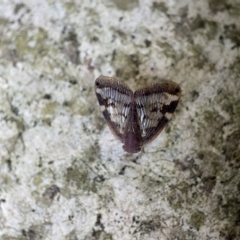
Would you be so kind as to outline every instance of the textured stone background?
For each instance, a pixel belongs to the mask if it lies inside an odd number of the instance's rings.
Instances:
[[[71,240],[120,239],[240,239],[240,44],[240,0],[130,0],[74,0],[24,0],[0,0],[0,207],[0,240],[67,239]],[[112,135],[106,125],[97,104],[93,89],[94,80],[100,75],[117,76],[135,90],[161,78],[173,80],[181,85],[183,94],[180,104],[171,122],[157,139],[145,148],[146,153],[131,155],[124,152],[120,144]]]

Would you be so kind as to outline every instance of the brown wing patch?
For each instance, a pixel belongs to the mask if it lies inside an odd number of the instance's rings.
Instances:
[[[126,126],[126,122],[130,107],[131,102],[133,99],[133,93],[131,89],[126,85],[121,82],[115,78],[102,76],[97,78],[95,82],[95,92],[99,103],[106,121],[114,135],[122,141],[124,131]]]
[[[150,86],[146,88],[138,90],[134,94],[134,98],[136,102],[137,111],[140,125],[141,132],[144,144],[148,143],[155,139],[160,133],[166,124],[171,118],[173,113],[177,106],[181,96],[181,90],[178,84],[170,81],[161,81]]]

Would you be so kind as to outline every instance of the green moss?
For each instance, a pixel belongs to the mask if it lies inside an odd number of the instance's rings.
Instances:
[[[226,0],[209,0],[209,6],[211,10],[214,13],[218,13],[216,12],[230,10],[234,7],[232,5],[228,3],[230,1]]]
[[[111,234],[109,234],[101,230],[96,230],[98,231],[93,231],[92,236],[93,238],[94,236],[94,240],[111,240],[113,239]]]
[[[28,48],[27,43],[28,38],[27,40],[28,33],[27,35],[28,32],[26,31],[21,31],[16,37],[16,39],[15,39],[17,51],[19,56],[23,57],[26,51],[26,48]]]
[[[237,198],[230,198],[229,195],[225,195],[225,199],[227,196],[226,202],[224,201],[223,203],[222,197],[218,203],[216,214],[219,219],[227,221],[233,226],[240,226],[239,223],[240,225],[240,200],[239,198],[235,193],[236,197]]]
[[[200,28],[205,28],[206,24],[206,21],[203,19],[202,19],[200,15],[196,15],[198,16],[192,21],[191,26],[191,30],[194,31]]]
[[[56,104],[52,102],[48,102],[50,103],[46,103],[46,104],[42,110],[41,113],[42,115],[48,117],[47,115],[54,115],[55,113],[56,108]]]
[[[29,31],[32,31],[28,29],[22,31],[17,34],[15,39],[17,54],[18,52],[19,57],[24,58],[26,54],[31,54],[35,56],[35,59],[40,53],[42,54],[44,49],[46,50],[44,44],[45,46],[45,41],[47,37],[47,33],[42,29],[38,29],[37,33],[30,36]],[[32,41],[36,43],[34,45],[33,47],[28,44]]]
[[[96,192],[97,190],[93,181],[90,179],[88,171],[84,170],[85,169],[80,169],[75,167],[75,168],[70,167],[70,168],[67,169],[67,176],[66,176],[68,181],[73,182],[75,183],[78,189],[81,189],[85,191],[89,191]]]
[[[218,32],[218,24],[214,21],[207,21],[208,32],[207,35],[209,40],[211,40],[215,38]]]
[[[195,45],[189,45],[187,51],[193,55],[193,57],[191,59],[192,65],[195,65],[193,66],[199,69],[202,69],[208,67],[210,72],[212,70],[213,66],[211,66],[207,59],[205,57],[202,53],[201,46]]]
[[[90,106],[84,102],[80,100],[76,101],[74,101],[68,102],[68,106],[71,110],[73,112],[81,115],[82,116],[88,116],[92,110],[92,106]]]
[[[224,5],[225,6],[228,2],[228,0],[209,0],[209,4],[211,4],[216,6],[220,6]]]
[[[8,24],[8,20],[4,18],[0,18],[0,26],[4,27],[5,26]]]
[[[224,34],[226,38],[230,39],[234,45],[235,49],[236,47],[240,47],[240,35],[239,33],[240,29],[234,24],[230,25],[225,26]]]
[[[209,0],[209,6],[212,12],[215,14],[218,12],[225,12],[227,11],[230,15],[238,18],[240,14],[240,3],[236,1],[235,2],[234,4],[230,4],[232,3],[228,0]]]
[[[199,128],[197,133],[196,136],[198,138],[199,144],[199,149],[205,148],[205,147],[210,145],[218,149],[222,149],[223,143],[223,127],[225,123],[225,120],[217,111],[213,110],[211,111],[209,110],[204,112],[202,116],[198,119],[199,121]]]
[[[206,217],[204,213],[199,211],[198,211],[194,213],[193,213],[190,218],[190,222],[192,226],[198,230],[199,230],[200,227],[204,224]]]
[[[198,154],[197,154],[200,160],[201,160],[201,164],[202,168],[201,170],[203,170],[205,174],[205,176],[216,176],[221,169],[222,165],[220,164],[222,164],[219,160],[219,155],[215,154],[214,152],[208,151],[205,150],[205,151],[200,150]]]
[[[240,3],[238,2],[239,3],[235,3],[234,6],[231,6],[230,14],[235,17],[238,18],[239,18],[240,14]]]
[[[189,184],[185,182],[179,182],[179,184],[174,185],[170,185],[171,192],[170,193],[167,197],[168,201],[172,208],[176,209],[174,210],[181,209],[182,209],[183,205],[186,204],[186,199],[191,200],[187,198],[190,187]],[[193,204],[189,202],[188,204]]]
[[[5,235],[5,234],[1,236],[1,240],[26,240],[30,239],[26,237],[25,236],[19,237],[14,237],[10,235]]]
[[[37,173],[39,174],[34,175],[33,183],[35,186],[39,186],[42,182],[42,173]]]
[[[240,57],[237,57],[235,61],[231,64],[229,68],[231,69],[228,69],[232,72],[237,73],[235,74],[240,74]]]
[[[208,123],[206,124],[211,123],[215,123],[217,117],[219,116],[217,112],[215,111],[205,111],[204,114],[204,119],[205,123]]]
[[[116,75],[121,79],[127,79],[132,78],[136,76],[138,72],[138,56],[136,55],[128,55],[122,52],[118,51],[117,51],[114,58],[113,63],[113,64],[116,69]]]
[[[211,161],[210,164],[213,169],[213,173],[210,175],[214,175],[214,176],[218,174],[218,173],[221,169],[222,165],[221,166],[221,162],[219,162],[219,156],[215,155],[213,155],[215,156],[208,160]],[[214,154],[209,154],[209,157],[207,158],[209,158]]]
[[[78,8],[75,3],[74,1],[67,1],[69,2],[64,2],[64,7],[68,13],[70,13],[75,12]]]
[[[175,58],[177,54],[173,47],[169,43],[165,42],[157,41],[157,45],[161,48],[163,49],[165,56],[172,58]]]
[[[218,25],[217,23],[213,21],[209,21],[205,19],[203,19],[200,15],[196,15],[198,16],[194,19],[193,20],[191,24],[191,30],[194,31],[202,29],[203,30],[204,28],[204,30],[203,34],[207,36],[209,40],[210,40],[214,39],[217,34],[218,30]]]
[[[163,12],[167,12],[168,10],[168,8],[164,2],[153,2],[152,6],[152,10],[156,10],[155,9],[160,11]]]
[[[131,10],[138,6],[138,0],[113,0],[113,1],[117,7],[121,10],[125,11],[127,10]]]
[[[239,144],[240,134],[240,130],[236,130],[238,131],[235,131],[228,136],[225,142],[224,151],[227,161],[230,162],[230,161],[235,164],[240,164],[240,149]]]

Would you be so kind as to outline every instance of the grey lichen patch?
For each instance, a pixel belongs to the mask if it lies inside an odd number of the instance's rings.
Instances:
[[[192,102],[193,102],[198,99],[199,95],[199,92],[195,90],[193,90],[192,93]]]
[[[77,5],[74,1],[67,1],[69,2],[64,2],[63,5],[64,5],[64,9],[66,9],[67,13],[70,14],[74,13],[77,9],[78,6]]]
[[[96,187],[93,181],[90,177],[90,174],[86,169],[82,168],[75,168],[71,167],[67,169],[67,171],[66,178],[69,183],[70,184],[74,183],[78,189],[89,192],[96,192]]]
[[[4,18],[0,18],[0,26],[4,27],[4,25],[5,27],[8,22],[8,20]]]
[[[236,24],[231,24],[233,25],[225,25],[224,29],[224,33],[223,34],[225,38],[229,39],[233,42],[234,46],[231,48],[235,49],[233,48],[239,48],[240,46],[240,37],[239,30],[240,32],[240,27],[235,25]]]
[[[220,236],[224,239],[230,240],[234,239],[235,240],[236,238],[237,240],[240,235],[240,227],[232,226],[231,226],[227,223],[226,223],[221,230]]]
[[[193,20],[191,24],[191,30],[194,31],[198,29],[205,28],[206,24],[205,20],[203,19],[202,18],[200,15],[196,15],[198,16],[194,19]]]
[[[60,188],[56,185],[54,184],[46,188],[43,194],[43,196],[50,199],[51,200],[53,200],[56,195],[60,192]]]
[[[216,184],[216,176],[211,176],[209,177],[204,177],[202,180],[202,182],[204,186],[203,185],[203,190],[208,193],[211,193]]]
[[[206,218],[205,214],[203,212],[199,211],[192,213],[190,220],[192,222],[190,222],[192,226],[198,230],[199,230],[200,227],[204,225]]]
[[[13,178],[12,180],[11,177],[7,174],[1,174],[0,178],[0,182],[2,189],[3,189],[7,188],[6,189],[13,184],[14,184]]]
[[[15,39],[16,47],[17,54],[18,54],[20,58],[24,58],[26,55],[31,54],[35,56],[35,57],[39,54],[45,49],[46,51],[46,46],[44,41],[46,40],[47,36],[47,34],[45,30],[41,28],[39,28],[37,32],[36,30],[32,36],[29,34],[31,30],[30,29],[26,30],[23,30],[17,34]]]
[[[217,23],[218,22],[212,21],[207,21],[207,23],[208,31],[206,35],[208,36],[209,40],[211,40],[215,38],[218,32],[219,26]]]
[[[84,33],[84,35],[86,35],[88,39],[92,39],[93,38],[97,35],[98,29],[98,27],[101,27],[101,22],[99,21],[100,17],[100,12],[96,11],[96,9],[92,8],[86,8],[85,10],[87,13],[85,21],[88,27],[89,26],[94,26],[94,30],[95,29],[93,32],[91,28],[85,28],[83,29]]]
[[[138,59],[138,55],[129,54],[129,55],[125,53],[118,50],[116,50],[115,59],[114,57],[113,65],[115,66],[116,70],[116,75],[121,79],[128,79],[132,78],[136,76],[138,72],[138,66],[139,62]]]
[[[9,235],[5,235],[5,234],[1,236],[1,240],[27,240],[29,239],[25,236],[13,237],[15,236]]]
[[[93,102],[95,101],[91,95],[91,90],[89,89],[85,91],[87,92],[85,93],[81,92],[81,97],[78,98],[73,100],[73,101],[68,102],[68,103],[67,107],[71,109],[72,112],[76,114],[80,114],[82,116],[89,116],[93,111],[95,107]],[[86,95],[86,98],[83,97]]]
[[[84,159],[89,159],[87,160],[88,164],[94,163],[97,160],[95,159],[101,156],[99,156],[100,150],[100,146],[99,148],[98,142],[94,142],[93,141],[92,146],[89,147],[89,148],[85,150],[84,155]],[[88,133],[90,132],[86,131],[84,132]],[[93,155],[93,152],[95,154]],[[94,156],[95,156],[96,157],[92,157]]]
[[[208,110],[203,113],[204,119],[205,120],[200,122],[201,128],[198,133],[199,145],[200,147],[204,147],[207,145],[205,144],[210,144],[218,149],[222,149],[223,143],[222,138],[223,140],[223,127],[225,123],[225,120],[217,111],[213,110],[214,111]],[[218,124],[213,124],[214,122],[218,122]]]
[[[77,236],[76,230],[72,230],[66,237],[66,239],[73,240],[78,240],[79,238]],[[88,240],[88,238],[84,238],[87,240]]]
[[[240,220],[240,214],[239,207],[240,201],[238,196],[234,197],[227,197],[229,198],[222,200],[224,199],[220,196],[219,196],[217,204],[217,208],[215,211],[217,219],[224,220],[225,220],[228,222],[229,226],[235,226],[235,227],[239,226]],[[238,235],[240,232],[240,227],[239,227],[235,229],[238,229]]]
[[[240,224],[240,209],[239,204],[240,206],[240,201],[239,196],[237,197],[229,198],[226,205],[225,205],[223,209],[225,214],[226,214],[226,218],[231,222],[237,226],[239,226]]]
[[[224,145],[224,153],[226,157],[227,161],[228,162],[234,166],[240,166],[240,145],[236,145],[236,142],[238,142],[240,138],[240,130],[236,130],[228,136]]]
[[[209,72],[215,71],[215,67],[214,65],[206,55],[203,51],[203,50],[202,46],[198,44],[193,44],[189,42],[193,41],[188,39],[184,40],[185,43],[188,42],[184,51],[179,50],[178,54],[177,52],[174,58],[177,59],[174,61],[178,64],[184,64],[184,66],[181,66],[180,72],[181,72],[183,68],[187,71],[188,76],[190,76],[193,70],[197,75],[199,72],[198,70],[202,71],[203,69]],[[198,34],[202,35],[203,33],[198,33]],[[186,51],[188,52],[186,54],[185,50]],[[178,72],[175,73],[178,74]],[[206,32],[204,35],[205,36]]]
[[[240,2],[238,1],[237,0],[234,4],[233,3],[231,8],[230,6],[230,14],[236,18],[237,20],[239,18],[240,12]]]
[[[204,177],[217,176],[222,167],[222,163],[221,161],[223,158],[213,152],[209,151],[205,150],[207,151],[199,151],[198,154],[200,161],[199,159],[199,163],[201,167],[199,173],[200,176]]]
[[[228,0],[209,0],[209,6],[212,12],[215,13],[228,10],[228,11],[232,9],[233,7],[229,2]]]
[[[20,121],[18,119],[12,112],[11,104],[9,103],[9,99],[5,92],[4,92],[2,88],[0,88],[0,99],[1,103],[0,108],[0,120],[1,124],[0,137],[0,156],[1,160],[0,162],[0,166],[7,166],[6,164],[11,158],[10,154],[14,151],[18,140],[20,131],[22,130],[21,128],[21,124],[17,123]],[[5,179],[5,172],[6,174],[5,170],[3,174],[3,175]]]
[[[185,240],[196,239],[196,235],[193,231],[189,230],[182,231],[184,230],[177,228],[179,227],[174,227],[176,228],[172,229],[171,233],[169,234],[171,238],[169,239],[177,239],[181,240],[183,239]]]
[[[152,9],[153,11],[156,10],[163,12],[167,12],[168,11],[168,7],[166,6],[165,2],[158,2],[154,1],[152,5]]]
[[[27,229],[23,229],[23,232],[22,230],[23,235],[27,237],[28,240],[37,240],[44,239],[49,233],[52,229],[52,224],[49,222],[45,222],[42,224],[36,225],[32,225]]]
[[[92,238],[90,239],[97,240],[104,240],[102,239],[107,240],[113,240],[112,235],[101,230],[96,230],[96,231],[94,230],[92,234]]]
[[[163,49],[165,56],[172,58],[170,57],[176,57],[176,52],[173,47],[172,45],[167,42],[163,42],[159,40],[157,42],[157,46],[158,46],[162,49]]]
[[[230,70],[235,73],[238,74],[240,74],[240,57],[237,57],[234,62],[230,65]],[[239,112],[240,114],[240,111]]]
[[[43,180],[43,176],[42,173],[37,173],[39,174],[35,174],[33,178],[33,184],[34,186],[38,186],[42,184]]]
[[[78,43],[76,42],[68,42],[70,43],[65,43],[63,47],[63,52],[66,56],[68,60],[74,64],[79,64],[79,56]]]
[[[20,4],[16,4],[14,11],[15,14],[18,14],[20,10],[26,7],[26,5],[22,3],[18,3]]]
[[[131,10],[137,7],[138,5],[138,0],[113,0],[113,1],[117,7],[121,10],[128,11],[126,10]]]
[[[180,209],[186,204],[187,200],[191,200],[187,198],[188,193],[190,189],[190,187],[189,183],[181,181],[179,183],[175,185],[171,185],[170,187],[171,191],[170,190],[168,197],[167,195],[167,199],[172,208],[176,209],[174,210],[178,210]]]
[[[57,104],[52,102],[48,102],[48,104],[47,102],[43,108],[42,107],[41,114],[45,117],[53,116],[54,115],[56,110]]]
[[[190,45],[188,48],[189,53],[193,54],[192,55],[191,59],[191,63],[195,68],[200,69],[200,70],[204,68],[208,68],[210,72],[211,71],[214,70],[214,66],[203,54],[201,48],[201,46],[197,45]]]
[[[80,44],[78,43],[77,34],[71,29],[67,29],[63,34],[62,36],[63,40],[62,39],[63,43],[62,52],[64,53],[68,60],[74,64],[78,65],[80,63],[79,54],[79,49],[78,49]]]
[[[191,23],[191,31],[203,30],[202,31],[202,35],[204,36],[208,36],[208,39],[211,40],[215,38],[218,31],[218,26],[217,22],[206,20],[208,19],[203,19],[200,15],[196,15],[198,16],[194,18]]]
[[[157,215],[155,216],[153,216],[153,218],[148,220],[140,221],[140,223],[138,227],[136,228],[135,233],[139,233],[144,236],[145,234],[145,236],[153,232],[158,231],[156,232],[161,232],[162,225],[162,221],[161,216]]]
[[[57,107],[57,104],[52,102],[49,102],[45,104],[41,110],[41,117],[40,121],[41,121],[46,124],[49,125],[51,125],[52,120],[54,119]]]

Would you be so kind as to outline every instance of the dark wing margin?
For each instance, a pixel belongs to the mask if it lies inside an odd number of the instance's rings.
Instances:
[[[171,81],[162,80],[161,82],[153,84],[150,86],[139,90],[134,93],[134,98],[136,103],[138,118],[140,125],[141,133],[143,140],[143,144],[147,144],[156,138],[160,133],[167,123],[171,118],[177,106],[181,96],[181,90],[178,84]]]
[[[122,141],[124,132],[126,126],[127,118],[132,100],[133,100],[133,93],[131,89],[126,85],[115,78],[103,76],[101,76],[95,80],[95,92],[101,109],[104,117],[110,129],[116,137]]]

